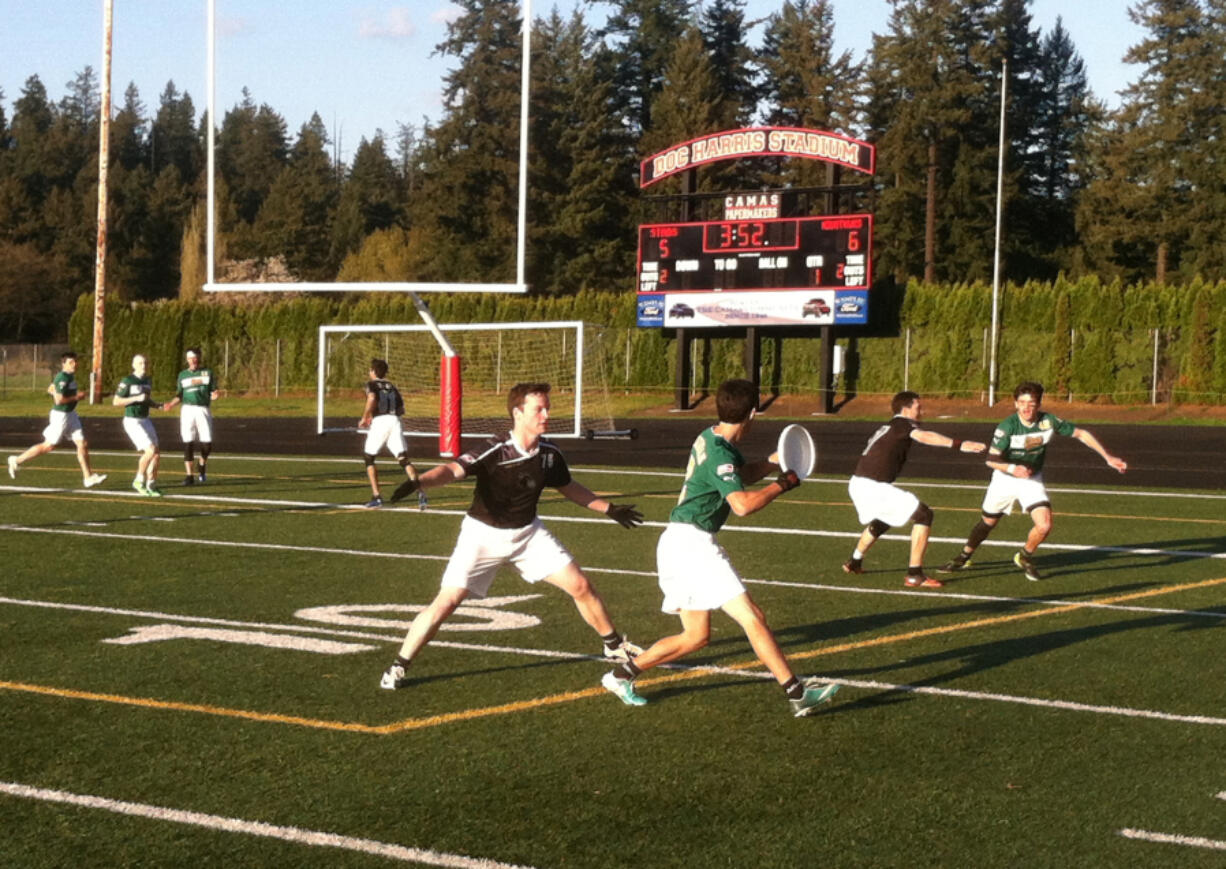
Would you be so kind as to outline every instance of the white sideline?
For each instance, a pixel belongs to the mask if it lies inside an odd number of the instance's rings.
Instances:
[[[1200,837],[1161,833],[1129,828],[1119,830],[1120,835],[1126,838],[1165,844],[1174,844],[1216,850],[1226,850],[1226,841],[1216,840]]]
[[[0,792],[16,797],[72,805],[161,821],[167,821],[215,830],[270,838],[308,846],[337,848],[407,862],[458,869],[530,869],[519,864],[511,864],[483,858],[474,858],[335,834],[189,811],[34,787],[13,782],[0,782]]]

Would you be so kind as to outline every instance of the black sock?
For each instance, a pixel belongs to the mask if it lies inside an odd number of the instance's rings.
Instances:
[[[781,686],[788,698],[794,700],[800,699],[804,696],[805,688],[797,677],[793,676]]]
[[[601,638],[606,646],[612,649],[620,648],[625,638],[617,632],[615,631],[607,635],[602,635]]]
[[[613,671],[616,678],[624,680],[632,680],[641,674],[641,670],[631,661],[619,664]]]
[[[398,654],[395,659],[394,663],[399,665],[407,669],[412,661],[405,658]]]
[[[907,575],[912,576],[923,576],[923,569],[922,565],[910,565],[907,571]]]

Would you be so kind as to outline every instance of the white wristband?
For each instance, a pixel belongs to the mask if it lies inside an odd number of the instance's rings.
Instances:
[[[1007,473],[1012,476],[1016,469],[1016,464],[1009,464],[1007,467]]]

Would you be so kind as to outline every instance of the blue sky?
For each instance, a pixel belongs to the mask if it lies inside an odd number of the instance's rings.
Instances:
[[[314,110],[339,137],[344,156],[381,126],[390,136],[398,122],[420,124],[423,116],[438,117],[445,61],[430,56],[456,9],[444,0],[381,2],[377,0],[216,0],[218,23],[217,100],[220,114],[240,100],[242,87],[248,87],[257,103],[266,102],[285,117],[292,136]],[[205,108],[205,0],[114,0],[113,100],[118,105],[129,82],[135,82],[151,115],[168,80],[190,93],[198,110]],[[29,75],[37,73],[54,101],[86,64],[101,72],[102,0],[21,0],[6,7],[0,32],[0,82],[7,116]],[[1143,35],[1127,16],[1128,0],[1032,0],[1033,23],[1047,32],[1059,14],[1085,62],[1092,89],[1111,106],[1119,104],[1116,92],[1138,77],[1139,70],[1122,62],[1123,53]],[[836,45],[862,59],[871,42],[872,32],[885,32],[889,11],[887,0],[834,0]],[[780,0],[750,0],[747,11],[751,18],[764,16],[779,8]],[[545,15],[554,4],[534,0],[533,17]],[[593,2],[589,21],[609,8]],[[559,8],[567,12],[578,0],[558,0]]]

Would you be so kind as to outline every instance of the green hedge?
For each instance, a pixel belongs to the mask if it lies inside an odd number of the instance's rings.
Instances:
[[[1038,379],[1056,393],[1129,402],[1147,399],[1152,385],[1155,329],[1159,345],[1159,387],[1167,398],[1213,404],[1226,400],[1226,284],[1197,281],[1184,286],[1104,284],[1095,278],[1060,280],[1007,286],[1000,295],[999,385],[1006,393],[1017,380]],[[248,298],[233,306],[213,298],[196,302],[107,303],[107,391],[127,370],[131,355],[142,351],[150,357],[158,390],[171,389],[185,347],[199,344],[215,367],[224,346],[245,366],[227,387],[237,390],[272,381],[260,375],[276,364],[273,349],[280,338],[280,383],[305,387],[315,381],[317,327],[329,323],[417,323],[420,319],[408,296],[382,294]],[[992,290],[983,284],[933,285],[913,282],[904,288],[875,287],[871,300],[872,324],[866,328],[842,327],[835,332],[848,357],[843,389],[860,393],[892,393],[904,385],[930,395],[977,395],[988,389]],[[431,308],[439,322],[579,320],[604,327],[593,333],[613,387],[668,389],[674,384],[675,346],[656,329],[637,329],[633,294],[587,291],[565,297],[458,294],[428,297]],[[818,389],[821,342],[814,338],[766,338],[762,342],[762,382],[790,394]],[[697,342],[693,354],[700,380],[711,383],[744,373],[742,339],[714,338]],[[70,336],[79,353],[91,350],[92,296],[81,296],[70,324]]]

